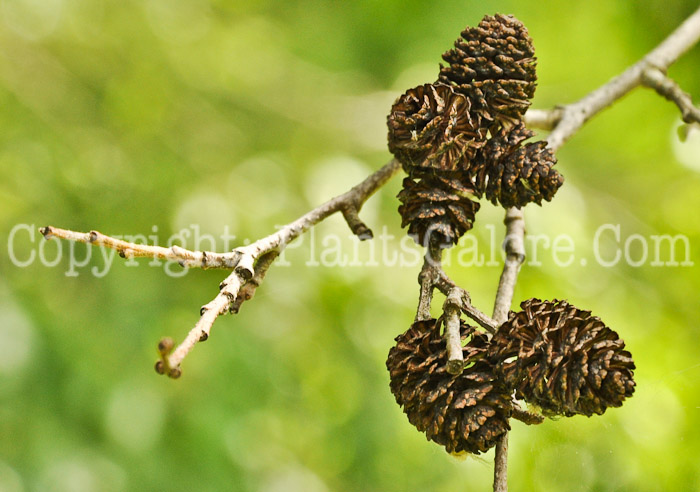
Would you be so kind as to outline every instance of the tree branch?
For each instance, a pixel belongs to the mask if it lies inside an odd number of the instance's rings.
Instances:
[[[358,212],[369,197],[402,168],[397,160],[392,160],[348,191],[328,201],[281,228],[276,232],[247,246],[236,248],[233,252],[223,253],[192,251],[176,246],[169,248],[131,243],[93,231],[82,233],[49,226],[39,229],[46,239],[57,238],[116,249],[123,258],[146,257],[174,261],[185,267],[218,268],[235,270],[220,284],[220,291],[214,299],[200,309],[200,318],[180,345],[172,351],[172,342],[162,347],[163,341],[159,345],[161,359],[156,365],[157,372],[175,378],[181,375],[180,364],[196,343],[207,339],[213,324],[218,317],[229,312],[237,313],[244,301],[251,299],[272,263],[289,243],[332,214],[341,211],[350,228],[361,240],[371,237],[371,231],[359,218]]]
[[[655,68],[663,72],[685,52],[697,43],[700,38],[700,8],[690,16],[660,44],[643,58],[619,75],[615,77],[577,102],[557,108],[551,111],[533,110],[527,112],[524,120],[535,127],[554,129],[547,139],[551,148],[556,151],[593,116],[613,103],[635,88],[643,83],[642,77],[645,71],[650,68]],[[528,116],[531,111],[532,115]]]

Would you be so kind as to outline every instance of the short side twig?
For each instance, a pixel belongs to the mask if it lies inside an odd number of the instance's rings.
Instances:
[[[445,333],[445,337],[447,353],[447,372],[454,375],[460,374],[463,370],[464,366],[464,360],[461,341],[460,322],[462,307],[462,293],[459,288],[454,288],[448,294],[443,306]]]
[[[659,69],[654,67],[648,67],[642,74],[642,84],[653,89],[660,95],[672,102],[680,109],[682,118],[685,123],[700,123],[700,109],[693,104],[691,96],[682,90],[676,82]]]
[[[537,425],[543,423],[545,419],[542,415],[532,412],[526,410],[520,407],[517,402],[513,402],[512,413],[512,417],[528,425]]]

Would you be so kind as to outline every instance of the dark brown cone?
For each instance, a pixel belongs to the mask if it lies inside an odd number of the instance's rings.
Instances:
[[[427,176],[417,182],[410,178],[405,178],[403,182],[403,188],[398,195],[401,204],[398,209],[402,219],[401,227],[408,227],[408,232],[418,244],[427,247],[447,248],[457,243],[460,237],[468,230],[472,228],[476,212],[480,209],[480,204],[464,195],[470,191],[458,180],[453,181],[439,177]],[[456,188],[451,187],[448,183],[452,183]]]
[[[520,207],[532,202],[541,204],[542,200],[550,201],[563,183],[564,179],[553,167],[557,162],[554,153],[546,147],[546,142],[542,141],[523,144],[521,143],[535,134],[520,123],[511,128],[502,130],[492,137],[478,153],[468,173],[476,190],[483,192],[492,203],[499,203],[504,207]]]
[[[478,121],[470,115],[471,102],[463,95],[455,93],[450,86],[426,84],[409,90],[396,100],[387,121],[389,129],[388,139],[389,149],[402,164],[406,172],[414,178],[419,173],[450,172],[457,171],[474,156],[476,149],[484,143],[487,129],[481,129]]]
[[[475,329],[462,322],[460,328],[463,341],[470,340],[463,348],[465,370],[459,375],[451,375],[446,371],[447,357],[446,344],[441,333],[441,323],[434,319],[414,323],[408,331],[396,338],[397,344],[390,349],[386,364],[390,374],[390,386],[398,404],[402,406],[411,424],[426,434],[427,439],[443,445],[450,454],[466,452],[478,454],[492,448],[500,436],[510,429],[508,419],[511,413],[511,394],[494,376],[492,367],[485,357],[488,346],[487,336],[476,333]]]
[[[525,26],[513,16],[498,14],[494,16],[485,16],[477,27],[465,29],[461,34],[461,38],[454,42],[454,48],[443,54],[443,58],[449,65],[440,67],[439,81],[452,86],[471,100],[474,110],[484,118],[508,126],[517,123],[525,113],[535,92],[536,82],[536,62],[532,41]]]
[[[538,299],[530,299],[521,303],[521,311],[512,313],[493,338],[489,355],[495,367],[508,385],[515,388],[517,397],[540,407],[546,416],[603,414],[608,407],[619,407],[634,391],[633,371],[635,366],[630,353],[624,349],[625,345],[616,332],[606,327],[602,321],[588,311],[581,310],[564,301],[542,301]]]

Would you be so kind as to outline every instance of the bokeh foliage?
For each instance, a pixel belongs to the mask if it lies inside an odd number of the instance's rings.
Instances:
[[[383,361],[395,335],[409,327],[417,297],[417,266],[306,266],[328,233],[341,233],[346,254],[357,248],[364,260],[380,242],[357,244],[338,217],[330,219],[287,256],[291,266],[274,266],[256,297],[238,316],[219,319],[210,338],[185,361],[182,380],[161,379],[152,369],[157,339],[166,334],[181,338],[197,319],[198,307],[211,299],[224,272],[194,270],[175,278],[143,261],[132,267],[117,258],[105,277],[90,274],[105,267],[97,248],[90,263],[67,277],[69,244],[63,244],[63,259],[50,268],[37,261],[21,269],[10,261],[9,252],[24,261],[40,248],[39,233],[19,230],[9,251],[7,238],[16,224],[51,225],[116,234],[158,235],[160,241],[195,223],[203,233],[222,235],[227,225],[239,241],[258,238],[360,179],[387,160],[385,116],[393,100],[407,88],[436,78],[439,57],[464,27],[495,11],[515,14],[528,26],[537,48],[540,81],[533,105],[544,108],[574,100],[601,84],[649,51],[697,6],[691,1],[585,2],[445,1],[179,0],[1,0],[0,13],[0,491],[113,491],[140,490],[340,491],[489,490],[492,470],[487,460],[456,461],[415,431],[392,400]],[[700,289],[700,149],[677,141],[678,110],[649,91],[638,90],[588,124],[559,154],[559,169],[568,179],[553,203],[525,210],[529,235],[572,235],[577,259],[568,267],[557,266],[550,250],[540,245],[537,264],[524,267],[514,299],[560,297],[593,311],[624,337],[637,362],[637,394],[622,407],[597,418],[574,417],[532,428],[514,422],[511,438],[510,484],[513,491],[700,490],[700,402],[700,336],[697,293]],[[630,235],[683,234],[690,238],[692,266],[602,266],[593,260],[593,238],[599,225],[620,223],[622,244]],[[484,312],[491,308],[501,266],[457,267],[455,252],[449,270]],[[396,178],[366,205],[362,215],[376,231],[400,236]],[[484,202],[473,232],[488,260],[492,226],[497,247],[502,239],[501,211]],[[700,98],[700,49],[696,47],[669,71],[684,88]],[[607,233],[602,255],[609,260],[620,246]],[[58,243],[44,244],[46,258],[55,258]],[[88,249],[78,244],[74,255],[84,259]]]

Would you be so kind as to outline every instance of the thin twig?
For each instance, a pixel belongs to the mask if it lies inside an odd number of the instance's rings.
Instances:
[[[511,208],[506,211],[504,222],[506,225],[506,236],[504,242],[504,246],[506,253],[506,257],[503,269],[498,286],[494,307],[493,319],[499,325],[506,321],[511,306],[518,273],[525,258],[524,242],[525,226],[523,215],[521,210],[516,208]]]
[[[516,208],[511,208],[506,211],[504,222],[506,226],[506,233],[505,244],[506,256],[495,299],[493,319],[500,326],[507,319],[512,301],[518,274],[525,257],[524,243],[525,227],[522,211]],[[508,432],[505,432],[497,441],[495,453],[494,472],[494,481],[493,488],[494,492],[507,492],[507,472]]]
[[[231,269],[237,264],[239,256],[237,252],[219,253],[204,251],[191,251],[175,245],[169,248],[153,245],[140,244],[129,242],[113,237],[107,236],[95,230],[85,233],[48,226],[39,229],[45,239],[56,238],[84,243],[96,246],[101,246],[116,250],[122,258],[144,257],[176,262],[185,268],[199,268],[208,269],[212,268]]]
[[[425,254],[423,266],[418,277],[418,281],[420,288],[419,300],[415,318],[415,322],[426,320],[432,318],[431,311],[431,307],[433,295],[433,291],[435,287],[435,280],[437,276],[437,270],[440,268],[442,251],[438,249],[429,248]]]
[[[447,356],[447,372],[454,375],[460,374],[464,368],[464,360],[461,341],[460,327],[462,304],[462,294],[461,289],[453,288],[446,297],[443,307]]]
[[[642,73],[642,84],[655,90],[659,95],[676,104],[681,112],[682,118],[685,123],[700,123],[700,109],[693,104],[691,96],[682,90],[676,82],[659,69],[654,67],[649,67]]]

